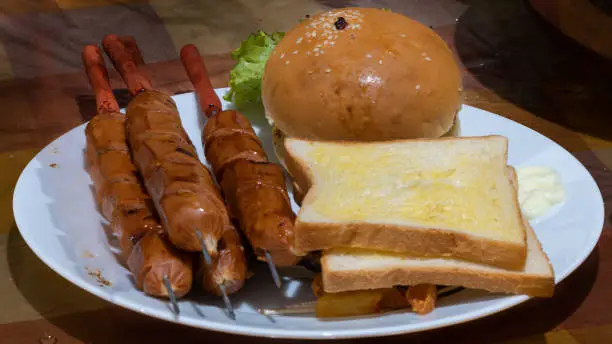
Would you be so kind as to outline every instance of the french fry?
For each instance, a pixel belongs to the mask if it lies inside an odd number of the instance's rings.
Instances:
[[[422,284],[414,286],[410,286],[406,294],[406,299],[412,307],[414,312],[418,314],[424,315],[432,312],[435,306],[437,299],[437,289],[435,285],[427,284]]]
[[[317,274],[314,278],[312,282],[311,287],[315,296],[319,298],[326,294],[323,288],[322,278],[321,274]]]
[[[316,306],[316,317],[322,318],[351,316],[364,315],[380,312],[380,303],[386,290],[378,290],[368,290],[352,291],[337,293],[327,293],[317,299]]]
[[[409,308],[410,306],[406,297],[400,289],[395,288],[384,289],[383,297],[380,302],[381,309],[386,310],[393,310]]]
[[[350,291],[337,293],[326,293],[323,287],[321,274],[317,274],[313,280],[311,286],[314,294],[317,298],[316,307],[316,316],[320,318],[366,315],[388,310],[406,309],[412,307],[415,313],[423,315],[431,312],[435,308],[435,304],[437,300],[437,289],[435,285],[425,284],[413,286],[409,287],[405,294],[398,288],[391,288],[367,290]]]

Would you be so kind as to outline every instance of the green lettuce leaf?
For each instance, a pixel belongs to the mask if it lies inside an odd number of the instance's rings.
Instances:
[[[223,98],[228,101],[233,101],[238,108],[261,102],[261,89],[262,79],[266,63],[273,49],[284,36],[284,32],[275,32],[271,34],[261,31],[251,34],[241,44],[239,48],[235,49],[232,53],[232,57],[236,62],[230,73],[230,79],[229,84],[230,90]]]

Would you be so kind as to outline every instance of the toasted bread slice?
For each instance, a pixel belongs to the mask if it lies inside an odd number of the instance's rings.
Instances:
[[[343,247],[407,253],[421,257],[451,257],[516,270],[523,269],[526,255],[526,236],[518,202],[517,192],[508,179],[507,162],[507,138],[500,136],[487,136],[378,142],[316,142],[290,138],[285,139],[287,169],[300,189],[305,194],[295,227],[295,247],[302,252]]]
[[[322,258],[322,271],[323,287],[326,292],[337,292],[353,290],[384,288],[401,285],[431,284],[457,286],[499,292],[544,297],[552,296],[554,289],[554,273],[549,261],[528,221],[524,219],[527,237],[527,256],[526,263],[521,271],[509,270],[449,258],[422,258],[399,254],[382,253],[356,249],[333,249],[325,252]],[[513,171],[510,177],[516,180]]]

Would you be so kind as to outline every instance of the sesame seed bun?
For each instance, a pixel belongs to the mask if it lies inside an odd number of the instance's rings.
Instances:
[[[316,140],[350,140],[371,141],[412,138],[439,137],[450,131],[461,104],[461,76],[452,53],[443,40],[431,29],[403,15],[379,9],[361,8],[348,8],[323,12],[303,21],[290,30],[276,47],[268,60],[263,78],[262,97],[268,119],[287,136]]]

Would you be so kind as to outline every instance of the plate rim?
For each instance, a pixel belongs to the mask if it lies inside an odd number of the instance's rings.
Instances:
[[[231,334],[268,338],[327,340],[332,339],[344,339],[378,337],[429,331],[440,328],[453,326],[489,316],[501,312],[525,302],[533,298],[525,295],[511,295],[500,297],[496,303],[475,311],[437,319],[424,323],[419,323],[417,327],[410,323],[357,330],[353,329],[315,330],[302,330],[279,328],[272,330],[254,325],[242,324],[234,324],[202,318],[197,320],[176,316],[171,312],[161,313],[159,309],[147,307],[149,312],[138,309],[134,303],[126,302],[121,298],[117,299],[102,289],[88,283],[83,279],[70,277],[72,274],[54,259],[44,256],[33,238],[22,230],[23,220],[16,216],[17,203],[22,194],[18,191],[23,188],[26,172],[33,168],[34,162],[42,152],[48,149],[58,140],[68,133],[81,127],[86,127],[87,121],[67,131],[52,141],[39,151],[28,163],[22,171],[14,187],[12,205],[15,224],[24,241],[39,259],[53,271],[74,285],[85,291],[110,303],[135,312],[159,319],[186,326]],[[592,233],[589,243],[584,248],[579,256],[569,267],[565,275],[560,276],[555,273],[555,285],[557,285],[584,263],[593,251],[602,233],[605,219],[604,212],[604,203],[600,188],[590,171],[570,152],[558,143],[544,135],[518,122],[492,112],[469,105],[463,105],[461,111],[465,108],[483,112],[490,116],[498,117],[510,121],[535,134],[568,153],[588,176],[589,180],[595,187],[598,207],[597,212],[601,222],[599,231]],[[172,96],[172,97],[195,96],[193,92]],[[224,92],[229,88],[217,88],[216,93]],[[352,319],[344,319],[337,322],[348,321]]]

